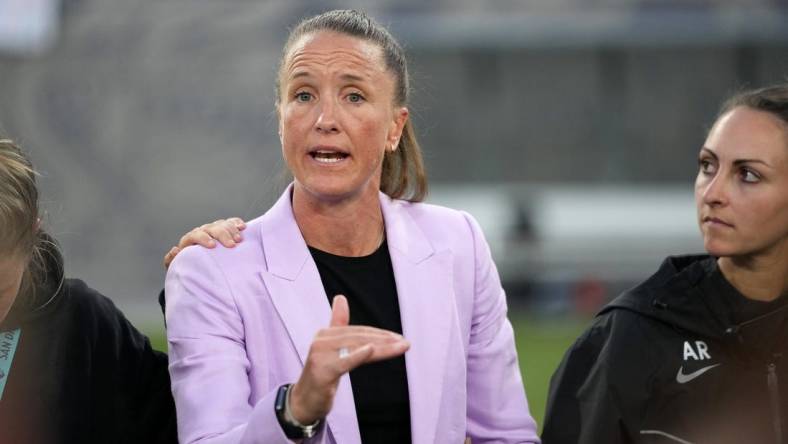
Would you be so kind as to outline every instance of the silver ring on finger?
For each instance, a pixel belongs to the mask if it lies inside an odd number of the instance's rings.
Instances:
[[[341,347],[340,349],[339,347],[338,354],[339,358],[342,359],[346,358],[349,354],[349,349],[346,347]]]

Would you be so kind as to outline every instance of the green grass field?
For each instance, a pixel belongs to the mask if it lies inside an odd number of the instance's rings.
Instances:
[[[522,373],[531,412],[541,430],[549,386],[550,378],[562,359],[564,353],[590,323],[590,319],[560,318],[537,318],[520,313],[511,313],[510,317],[515,332],[520,368]]]
[[[555,369],[558,365],[565,351],[588,324],[590,320],[582,319],[560,318],[536,318],[525,313],[513,312],[510,316],[515,332],[520,365],[528,397],[531,412],[541,429],[550,378]],[[166,351],[166,341],[162,328],[154,327],[145,330],[155,348]]]

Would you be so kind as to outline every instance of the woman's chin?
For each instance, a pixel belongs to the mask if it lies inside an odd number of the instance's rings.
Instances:
[[[312,180],[311,181],[297,182],[296,187],[310,196],[311,198],[327,202],[336,202],[354,198],[371,193],[377,195],[377,187],[373,188],[369,185],[365,186],[359,186],[349,181],[335,180],[316,181]]]
[[[736,256],[742,254],[741,248],[737,248],[727,242],[723,242],[716,240],[704,239],[704,247],[707,253],[712,256],[717,257],[723,257]]]

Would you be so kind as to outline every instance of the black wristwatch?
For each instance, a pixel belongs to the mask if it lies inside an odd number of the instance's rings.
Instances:
[[[275,400],[275,413],[279,423],[288,439],[301,439],[313,437],[317,432],[317,430],[321,423],[320,419],[309,425],[304,425],[300,423],[291,415],[289,407],[289,394],[292,384],[286,384],[279,387]]]

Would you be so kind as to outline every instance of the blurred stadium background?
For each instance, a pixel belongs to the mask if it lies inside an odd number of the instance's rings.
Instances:
[[[286,29],[303,16],[338,7],[362,8],[391,28],[409,52],[414,86],[412,113],[424,148],[432,187],[430,201],[471,211],[484,227],[506,286],[532,410],[541,422],[548,380],[563,352],[603,302],[651,273],[666,254],[701,251],[691,199],[697,152],[722,98],[738,89],[786,80],[788,73],[788,0],[428,0],[317,1],[81,0],[0,0],[0,132],[21,141],[42,171],[49,226],[64,246],[69,275],[81,277],[111,298],[163,348],[161,318],[155,299],[163,280],[161,256],[189,228],[221,217],[240,216],[250,220],[265,211],[284,186],[273,105],[273,80]]]

